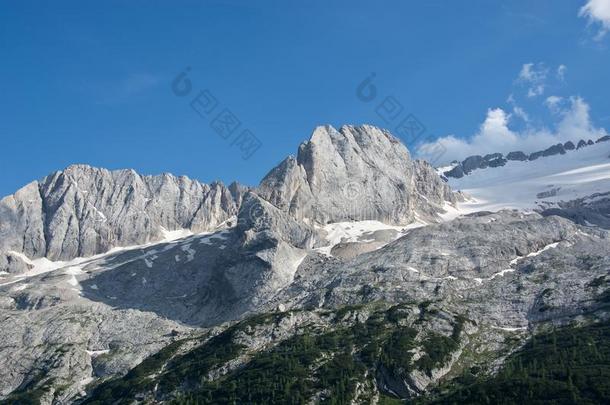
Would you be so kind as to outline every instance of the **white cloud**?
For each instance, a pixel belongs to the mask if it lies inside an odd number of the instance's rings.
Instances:
[[[508,123],[510,116],[505,111],[500,108],[496,108],[494,109],[488,109],[487,116],[481,127],[479,132],[475,137],[484,137],[490,140],[496,140],[496,142],[504,142],[510,139],[514,138],[514,134],[508,129]]]
[[[548,107],[550,111],[556,113],[560,111],[559,107],[563,100],[563,98],[559,96],[556,96],[552,95],[548,97],[547,97],[544,103]]]
[[[518,105],[512,93],[508,96],[507,101],[513,108],[513,114],[523,120],[524,122],[529,123],[530,121],[529,115],[526,112],[522,107]]]
[[[456,160],[461,160],[472,155],[483,155],[496,152],[506,153],[519,150],[526,152],[532,152],[545,149],[554,144],[570,140],[575,141],[582,139],[596,139],[607,134],[605,129],[595,127],[591,121],[589,113],[589,106],[581,97],[571,97],[565,101],[567,106],[561,110],[557,104],[557,113],[558,121],[553,125],[553,129],[543,128],[534,129],[528,128],[520,132],[515,131],[510,128],[511,115],[507,113],[501,108],[489,109],[485,119],[477,133],[469,139],[461,139],[453,135],[441,138],[434,142],[421,145],[417,150],[417,154],[424,158],[433,151],[438,151],[440,144],[446,151],[440,160],[433,163],[443,164]]]
[[[543,63],[527,63],[522,66],[517,81],[522,83],[528,86],[527,96],[531,98],[542,95],[545,90],[546,81],[548,74],[548,67],[547,69]]]
[[[471,155],[483,155],[497,152],[506,153],[519,150],[528,153],[543,150],[557,143],[563,143],[569,140],[576,142],[580,140],[595,140],[609,133],[603,128],[597,127],[591,121],[589,105],[580,96],[565,97],[557,95],[550,95],[541,102],[552,114],[545,114],[547,124],[541,124],[542,120],[534,115],[533,120],[521,105],[522,100],[531,112],[539,110],[538,100],[518,99],[518,93],[511,92],[506,101],[509,108],[496,108],[488,109],[486,116],[478,131],[470,137],[461,137],[449,135],[432,142],[421,144],[416,150],[415,154],[437,165],[445,164],[455,160],[462,160]],[[564,84],[567,67],[561,64],[552,70],[553,74],[549,75],[550,70],[544,63],[526,63],[522,67],[514,84],[526,87],[529,98],[543,94],[548,80],[550,89]],[[524,122],[516,122],[518,118]]]
[[[580,97],[570,97],[570,108],[561,112],[562,117],[561,121],[557,124],[556,132],[560,140],[570,140],[591,139],[595,140],[609,133],[603,128],[596,128],[591,121],[590,114],[590,106]]]
[[[533,80],[536,75],[533,69],[534,64],[532,63],[527,63],[523,65],[521,70],[519,74],[519,79],[526,81],[529,81]]]
[[[601,26],[600,30],[594,39],[601,40],[610,29],[610,0],[589,0],[579,11],[579,16],[588,18],[589,24],[595,23],[599,23]]]
[[[557,78],[561,81],[564,81],[565,79],[565,74],[567,70],[567,66],[563,64],[560,64],[557,69],[556,74]]]
[[[515,115],[516,116],[522,119],[523,121],[527,122],[531,121],[530,120],[528,115],[522,107],[516,105],[514,106],[513,107],[513,112]]]

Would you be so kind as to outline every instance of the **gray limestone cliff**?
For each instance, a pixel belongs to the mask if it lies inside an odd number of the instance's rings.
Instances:
[[[300,145],[296,158],[291,156],[284,160],[263,179],[257,191],[260,196],[294,217],[322,223],[356,220],[376,220],[392,224],[404,224],[412,222],[417,216],[433,219],[436,214],[443,212],[445,202],[454,203],[455,199],[449,188],[427,163],[412,160],[405,146],[388,132],[375,127],[365,126],[344,126],[337,130],[330,126],[317,127],[310,140]]]
[[[15,273],[24,272],[31,265],[28,260],[44,257],[54,261],[85,257],[106,252],[115,247],[138,245],[161,240],[165,231],[188,229],[194,233],[213,230],[237,215],[248,188],[234,183],[227,187],[221,183],[204,184],[183,176],[179,177],[168,174],[146,177],[131,170],[111,171],[84,165],[74,165],[27,185],[12,195],[0,200],[0,271]],[[297,220],[305,219],[318,224],[341,221],[370,219],[392,224],[406,224],[418,219],[435,221],[446,203],[455,203],[455,196],[427,162],[412,160],[405,146],[388,132],[372,126],[343,126],[338,131],[329,126],[317,127],[309,141],[300,145],[297,157],[289,157],[271,171],[254,191],[259,197]]]
[[[220,183],[204,184],[186,177],[178,177],[168,174],[153,176],[142,176],[131,170],[110,171],[83,165],[73,165],[62,171],[55,172],[39,181],[34,181],[13,194],[0,200],[0,253],[0,264],[11,259],[10,252],[22,253],[30,259],[46,257],[52,260],[67,260],[77,257],[85,257],[105,252],[114,247],[136,245],[162,239],[165,231],[184,229],[199,232],[211,230],[237,214],[244,188],[235,184],[227,187]]]

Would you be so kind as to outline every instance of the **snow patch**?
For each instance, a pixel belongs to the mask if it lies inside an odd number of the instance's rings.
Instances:
[[[545,246],[541,249],[537,251],[533,252],[530,253],[525,256],[520,256],[512,260],[511,260],[510,264],[511,266],[515,265],[521,260],[525,258],[528,258],[537,256],[545,251],[549,249],[556,248],[559,244],[559,242],[554,242],[556,243],[552,243]]]
[[[463,210],[445,201],[443,207],[444,213],[439,214],[439,215],[443,221],[450,221],[464,214]]]
[[[72,275],[76,275],[83,274],[83,272],[81,268],[77,266],[70,266],[72,267],[68,267],[64,272],[65,274]]]
[[[45,257],[32,260],[20,253],[16,252],[10,252],[22,257],[24,261],[33,266],[33,268],[23,273],[14,276],[10,281],[0,284],[0,287],[12,284],[25,279],[54,271],[71,267],[77,267],[81,268],[88,264],[107,258],[121,252],[141,249],[168,242],[162,241],[160,242],[151,242],[146,244],[112,248],[107,252],[88,257],[81,257],[73,259],[69,261],[52,261]],[[140,259],[148,258],[149,255],[157,253],[154,249],[143,255],[135,258],[128,259],[131,262]],[[103,267],[106,271],[123,265],[127,262],[122,262],[110,267]],[[147,263],[147,266],[152,266],[152,260],[156,259],[156,256],[151,256]]]
[[[163,227],[160,227],[164,242],[170,242],[178,239],[182,239],[193,235],[192,231],[188,229],[181,229],[169,231]]]
[[[393,230],[398,231],[395,240],[405,235],[409,230],[428,225],[424,222],[419,220],[404,226],[398,226],[388,225],[378,221],[370,220],[364,221],[340,222],[328,224],[324,226],[316,226],[316,228],[321,229],[326,232],[326,246],[314,249],[317,252],[330,256],[333,247],[340,243],[357,242],[372,242],[375,240],[366,238],[366,234],[382,230]]]
[[[104,350],[86,350],[87,354],[92,358],[94,358],[103,354],[106,354],[110,352],[109,348]]]
[[[187,253],[187,262],[193,261],[195,256],[196,252],[195,250],[191,248],[191,243],[188,243],[181,246],[181,250]]]
[[[12,292],[16,292],[24,290],[28,287],[28,284],[26,283],[22,284],[21,284],[12,288],[11,289]]]
[[[448,179],[449,184],[453,190],[460,190],[472,197],[470,201],[458,203],[458,210],[463,214],[479,211],[497,211],[503,209],[516,209],[531,210],[541,206],[548,207],[561,201],[570,201],[610,190],[610,142],[602,142],[574,151],[570,151],[564,155],[549,156],[532,161],[508,161],[505,166],[494,168],[479,169],[459,179],[453,178]],[[552,189],[548,196],[537,197]]]
[[[229,238],[229,234],[230,234],[229,230],[222,230],[217,232],[200,234],[199,243],[201,244],[212,245],[216,242],[219,241],[223,241]]]
[[[70,279],[69,278],[68,283],[74,287],[80,286],[78,281],[74,275],[72,275]]]
[[[107,221],[107,217],[93,204],[91,202],[87,201],[87,202],[89,205],[96,213],[100,218],[99,222],[103,222],[102,223]]]
[[[517,264],[520,260],[531,257],[534,257],[549,249],[555,248],[559,245],[559,241],[545,246],[541,249],[537,251],[529,253],[525,256],[520,256],[510,261],[510,265],[513,266]],[[517,271],[511,267],[510,269],[505,269],[494,274],[487,278],[472,278],[476,283],[481,284],[485,281],[490,281],[497,277],[502,277],[506,274],[511,273]]]
[[[492,326],[493,329],[495,329],[510,332],[522,331],[527,330],[527,327],[506,327]]]
[[[515,271],[515,269],[506,269],[504,270],[503,270],[494,274],[490,277],[489,276],[489,280],[492,280],[497,277],[503,277],[506,273],[510,273]]]
[[[7,252],[8,253],[12,255],[16,256],[26,263],[26,264],[33,265],[35,265],[34,264],[28,257],[23,254],[19,252],[13,251],[12,250]]]
[[[182,294],[184,295],[176,296],[170,296],[164,297],[167,299],[180,299],[185,298],[189,295],[187,294]]]
[[[155,260],[157,256],[153,255],[154,256],[149,256],[147,255],[143,257],[145,264],[148,268],[152,268]]]

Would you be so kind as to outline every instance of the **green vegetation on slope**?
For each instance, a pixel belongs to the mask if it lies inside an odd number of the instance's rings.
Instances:
[[[199,388],[179,396],[173,403],[178,404],[218,404],[237,403],[260,404],[270,403],[303,404],[313,397],[323,403],[334,404],[349,404],[355,397],[357,392],[361,391],[358,399],[365,402],[370,399],[380,368],[387,370],[392,378],[398,380],[405,377],[414,367],[411,350],[419,346],[416,340],[418,330],[399,324],[405,315],[402,311],[403,305],[374,312],[365,323],[357,323],[349,327],[343,327],[318,335],[307,333],[290,338],[268,351],[257,353],[246,366],[211,382],[203,382]],[[428,338],[432,342],[440,342],[425,362],[429,370],[443,365],[457,347],[462,326],[461,317],[454,327],[453,337],[444,337],[452,342],[446,342],[441,335],[431,334]],[[350,311],[340,310],[336,314],[342,316]]]
[[[148,376],[161,369],[166,362],[176,353],[182,343],[181,341],[176,341],[167,346],[155,354],[149,357],[129,372],[122,378],[113,379],[102,384],[95,388],[91,395],[84,402],[85,404],[98,405],[113,403],[130,403],[130,398],[134,398],[137,394],[151,389],[156,382]]]
[[[136,400],[169,402],[175,404],[265,404],[269,403],[302,404],[312,401],[330,404],[368,403],[377,395],[381,404],[401,404],[410,395],[403,381],[416,369],[428,374],[447,364],[460,345],[461,336],[466,319],[460,316],[452,318],[453,332],[448,336],[432,332],[427,328],[420,328],[440,314],[430,307],[430,302],[418,305],[404,304],[391,307],[347,307],[325,315],[337,320],[337,326],[327,329],[307,328],[267,349],[251,352],[236,339],[237,334],[252,335],[257,330],[271,327],[289,314],[270,314],[250,318],[233,326],[202,344],[182,354],[178,354],[185,342],[177,341],[147,359],[123,377],[110,380],[96,387],[84,403],[91,404],[128,404]],[[433,392],[410,402],[421,404],[589,404],[610,403],[610,321],[581,327],[566,327],[535,336],[520,349],[508,357],[500,371],[494,376],[481,377],[480,369],[469,368],[460,376],[446,382]],[[15,403],[34,403],[43,392],[24,387],[10,399]],[[354,319],[353,312],[372,311],[364,322],[342,322],[341,319]],[[242,360],[220,373],[216,371],[237,359]],[[414,359],[415,352],[423,353]]]
[[[336,327],[324,330],[305,329],[268,349],[251,353],[234,338],[239,333],[251,334],[258,326],[269,327],[289,314],[271,314],[250,318],[233,326],[199,346],[183,354],[175,355],[182,343],[177,342],[148,359],[122,378],[116,378],[101,384],[91,394],[85,403],[91,404],[112,403],[129,403],[134,399],[154,398],[179,404],[220,404],[241,403],[256,404],[271,403],[302,404],[313,398],[327,404],[346,404],[355,398],[367,402],[376,392],[376,386],[386,386],[375,381],[386,379],[401,382],[416,366],[428,372],[445,364],[458,346],[463,320],[460,316],[455,319],[453,335],[449,337],[429,332],[422,335],[406,321],[407,317],[419,313],[418,326],[436,313],[428,310],[428,302],[423,308],[408,303],[391,307],[371,305],[365,313],[372,311],[364,322],[339,322]],[[364,307],[354,306],[325,314],[338,321],[352,313],[362,311]],[[219,368],[236,359],[242,359],[243,364],[229,369],[211,379]],[[415,362],[411,359],[416,348],[431,351]],[[387,403],[392,403],[392,394],[388,391],[382,400]]]
[[[446,393],[433,400],[422,400],[421,403],[432,404],[553,404],[593,404],[610,403],[610,321],[583,327],[566,327],[536,336],[527,342],[522,349],[510,356],[498,374],[490,378],[482,380],[467,374],[460,378],[462,385],[459,389],[451,388],[457,381],[450,382]]]

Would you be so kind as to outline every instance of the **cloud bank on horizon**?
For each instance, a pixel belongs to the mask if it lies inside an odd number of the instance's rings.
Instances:
[[[513,151],[532,152],[545,149],[560,142],[586,140],[595,140],[609,133],[603,128],[597,127],[592,123],[589,112],[590,108],[584,99],[578,96],[573,96],[566,98],[555,96],[549,96],[543,102],[558,120],[552,128],[543,127],[537,128],[528,125],[524,130],[518,131],[510,128],[509,124],[515,116],[519,117],[517,112],[511,114],[500,108],[492,108],[488,109],[486,118],[475,135],[468,139],[462,139],[452,135],[440,138],[434,142],[420,145],[416,154],[424,158],[428,155],[438,150],[440,143],[446,152],[438,163],[444,164],[456,160],[462,160],[468,156],[499,152],[506,153]],[[514,107],[519,111],[519,107]]]
[[[560,142],[596,139],[609,134],[605,128],[596,126],[592,121],[590,114],[590,106],[582,97],[575,95],[570,96],[546,95],[550,87],[556,89],[565,83],[568,66],[561,64],[552,68],[541,62],[523,64],[514,82],[514,91],[507,97],[507,107],[489,108],[483,122],[476,133],[466,138],[451,134],[427,143],[420,144],[414,153],[420,158],[425,159],[430,156],[435,156],[435,164],[446,164],[456,160],[460,161],[469,156],[499,152],[506,153],[513,151],[521,151],[529,153],[545,149]],[[579,9],[578,16],[587,19],[589,25],[601,26],[599,31],[595,36],[595,40],[601,40],[610,29],[610,0],[588,0],[586,4]],[[534,102],[545,108],[550,117],[549,124],[541,124],[542,120],[536,120],[524,109],[517,94],[524,94],[523,100],[530,103]],[[446,151],[440,159],[436,159],[440,150]]]

